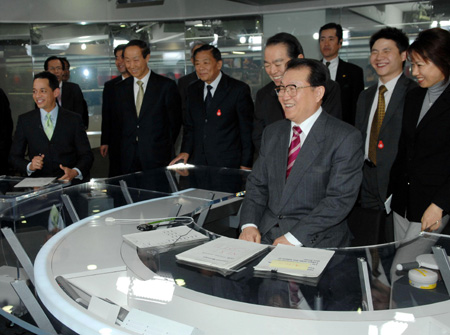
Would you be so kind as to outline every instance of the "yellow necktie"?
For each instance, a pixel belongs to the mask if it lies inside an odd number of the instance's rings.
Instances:
[[[369,151],[368,156],[371,162],[373,162],[376,166],[376,154],[378,143],[378,138],[380,130],[385,114],[385,102],[384,93],[388,90],[383,84],[379,88],[378,103],[376,111],[373,119],[370,133],[369,146]]]
[[[143,82],[139,80],[137,83],[139,86],[139,90],[136,99],[136,106],[137,116],[139,117],[142,104],[144,95]]]

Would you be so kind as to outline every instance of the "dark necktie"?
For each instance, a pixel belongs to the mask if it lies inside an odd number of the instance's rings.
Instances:
[[[207,94],[205,100],[205,104],[206,108],[208,108],[212,100],[212,98],[211,89],[214,88],[210,85],[207,85]]]
[[[374,115],[371,127],[369,143],[369,148],[368,159],[376,165],[376,155],[378,138],[380,130],[385,114],[385,102],[384,93],[388,90],[383,84],[379,88],[378,103],[377,108]]]
[[[289,149],[288,160],[286,174],[286,178],[288,178],[295,161],[301,147],[300,135],[302,131],[300,127],[294,125],[291,143]]]
[[[325,64],[327,67],[328,68],[329,68],[330,62],[327,61]]]

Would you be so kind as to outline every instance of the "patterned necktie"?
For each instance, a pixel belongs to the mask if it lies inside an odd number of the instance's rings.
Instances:
[[[212,100],[212,96],[211,91],[213,87],[211,85],[207,85],[207,94],[205,100],[205,104],[207,109],[208,108]]]
[[[50,113],[47,113],[46,118],[46,120],[44,129],[45,133],[49,140],[51,140],[53,134],[54,128],[54,126],[51,117]]]
[[[288,160],[286,174],[286,178],[288,178],[295,161],[298,154],[301,148],[300,135],[302,131],[300,127],[294,125],[291,143],[289,149]]]
[[[384,85],[380,85],[379,90],[378,103],[376,111],[374,115],[371,127],[369,143],[369,151],[368,156],[370,161],[376,165],[376,155],[378,138],[380,130],[385,114],[385,102],[384,93],[388,90]]]
[[[137,83],[139,86],[139,90],[136,99],[136,106],[137,116],[139,117],[142,104],[144,95],[143,82],[139,80]]]

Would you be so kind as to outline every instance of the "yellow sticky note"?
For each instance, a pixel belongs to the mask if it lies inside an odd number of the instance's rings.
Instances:
[[[274,260],[270,263],[270,267],[276,268],[279,269],[281,268],[286,269],[293,269],[302,270],[306,271],[308,269],[309,265],[309,263],[296,262],[288,261]]]

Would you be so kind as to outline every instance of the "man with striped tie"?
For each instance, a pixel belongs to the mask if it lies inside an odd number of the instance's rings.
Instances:
[[[278,121],[267,127],[263,135],[260,155],[247,181],[246,194],[241,211],[240,221],[242,230],[240,239],[261,243],[282,244],[311,247],[344,247],[350,244],[350,233],[345,219],[355,203],[362,178],[363,150],[361,134],[352,126],[331,116],[322,109],[321,105],[328,73],[326,67],[320,62],[309,59],[293,59],[288,64],[280,85],[275,88],[286,116],[285,120]]]
[[[58,106],[56,100],[60,92],[57,76],[49,72],[42,72],[35,75],[33,85],[33,98],[38,108],[19,116],[17,125],[10,153],[10,164],[17,170],[25,175],[32,177],[54,177],[74,183],[89,181],[89,172],[94,159],[81,117],[82,116]]]

